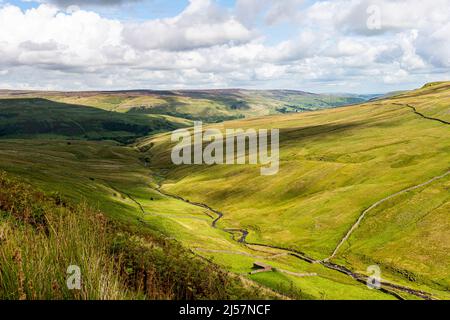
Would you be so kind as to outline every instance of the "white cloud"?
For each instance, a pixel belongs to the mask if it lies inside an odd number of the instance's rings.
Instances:
[[[417,53],[425,59],[435,65],[439,67],[450,67],[450,22],[448,22],[434,29],[430,28],[425,28],[418,36],[416,40],[417,46]]]
[[[252,26],[258,21],[258,17],[267,9],[269,2],[266,0],[237,0],[235,8],[237,19],[242,23],[247,26]]]
[[[383,81],[388,84],[394,84],[403,82],[408,79],[409,75],[410,76],[408,72],[402,69],[399,69],[395,71],[385,75],[383,78]]]
[[[406,0],[347,0],[321,1],[311,4],[307,1],[289,0],[280,1],[258,0],[238,0],[235,9],[227,9],[210,0],[191,0],[186,9],[174,17],[136,22],[121,21],[104,17],[87,9],[63,10],[44,3],[37,8],[24,11],[12,5],[0,5],[0,87],[71,89],[181,88],[186,87],[245,87],[292,88],[323,91],[324,87],[343,92],[349,86],[356,90],[369,91],[396,89],[402,86],[448,77],[450,68],[450,0],[421,1],[411,0],[405,6]],[[370,3],[381,7],[382,29],[374,31],[366,29],[367,7]],[[270,31],[288,23],[292,29],[289,37],[271,38]]]
[[[280,1],[272,1],[272,4],[266,16],[266,20],[269,24],[273,24],[288,20],[297,19],[300,13],[299,9],[301,4],[303,4],[304,0],[284,0]]]
[[[64,68],[101,65],[107,61],[103,50],[111,46],[120,45],[121,39],[122,26],[119,22],[102,18],[93,12],[79,11],[70,14],[66,14],[46,5],[41,5],[36,9],[32,9],[22,12],[18,7],[8,6],[0,9],[0,40],[3,44],[0,48],[0,52],[3,57],[16,64],[31,65],[36,64],[53,65],[57,68]]]
[[[176,50],[190,50],[198,48],[231,43],[238,44],[247,42],[251,39],[252,33],[243,25],[239,21],[209,0],[190,0],[189,6],[179,15],[173,18],[152,20],[142,23],[132,24],[125,27],[124,32],[125,41],[132,46],[141,50],[157,49],[178,51]]]

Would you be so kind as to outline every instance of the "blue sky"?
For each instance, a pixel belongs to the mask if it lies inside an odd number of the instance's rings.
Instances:
[[[408,89],[420,86],[425,82],[450,79],[450,0],[421,1],[417,0],[335,0],[331,1],[293,0],[103,0],[96,1],[80,0],[0,0],[0,88],[43,89],[60,90],[210,88],[295,89],[317,92],[341,92],[372,93]]]

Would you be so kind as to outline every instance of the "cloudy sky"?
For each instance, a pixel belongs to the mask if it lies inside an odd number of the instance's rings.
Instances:
[[[337,92],[376,93],[417,87],[428,81],[450,80],[450,0],[341,0],[323,1],[301,0],[65,0],[0,0],[0,88],[21,89],[54,89],[58,90],[220,88],[296,89],[317,92]]]

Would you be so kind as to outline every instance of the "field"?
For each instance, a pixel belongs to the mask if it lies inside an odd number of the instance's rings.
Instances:
[[[108,218],[172,241],[247,281],[268,297],[303,299],[399,299],[434,298],[449,299],[449,233],[450,173],[450,142],[449,127],[450,83],[436,83],[417,90],[357,105],[303,113],[270,115],[280,105],[264,109],[260,117],[252,117],[210,125],[217,128],[280,128],[280,172],[273,176],[261,176],[258,165],[214,166],[174,166],[170,159],[171,148],[170,133],[158,133],[190,125],[193,118],[185,115],[196,111],[193,103],[186,114],[167,112],[161,115],[129,109],[133,105],[145,104],[146,99],[162,99],[146,96],[106,99],[105,94],[72,96],[46,93],[46,99],[5,93],[7,100],[0,100],[0,120],[5,124],[15,124],[14,134],[4,134],[0,142],[0,169],[46,192],[56,192],[69,202],[86,201],[88,205],[104,212]],[[385,290],[370,290],[365,283],[370,265],[380,265]],[[26,132],[30,118],[36,123],[54,116],[49,132]],[[74,120],[89,132],[65,131],[54,125],[62,121],[75,129]],[[182,99],[207,99],[210,92],[185,93]],[[108,121],[129,124],[122,130],[112,130],[103,124]],[[269,265],[273,271],[253,273],[255,263]],[[21,108],[29,111],[25,122],[23,112],[13,112]],[[246,92],[259,100],[262,94]],[[212,122],[220,119],[211,117],[206,118]],[[293,104],[300,102],[289,96]],[[263,94],[273,97],[274,91]],[[254,112],[258,103],[249,108]]]

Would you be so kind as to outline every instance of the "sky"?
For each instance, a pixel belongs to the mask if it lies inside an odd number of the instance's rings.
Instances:
[[[342,0],[322,1],[300,0],[25,0],[0,0],[0,89],[71,90],[180,89],[246,88],[251,89],[291,89],[322,93],[327,92],[378,93],[417,88],[430,81],[450,80],[450,0]]]

